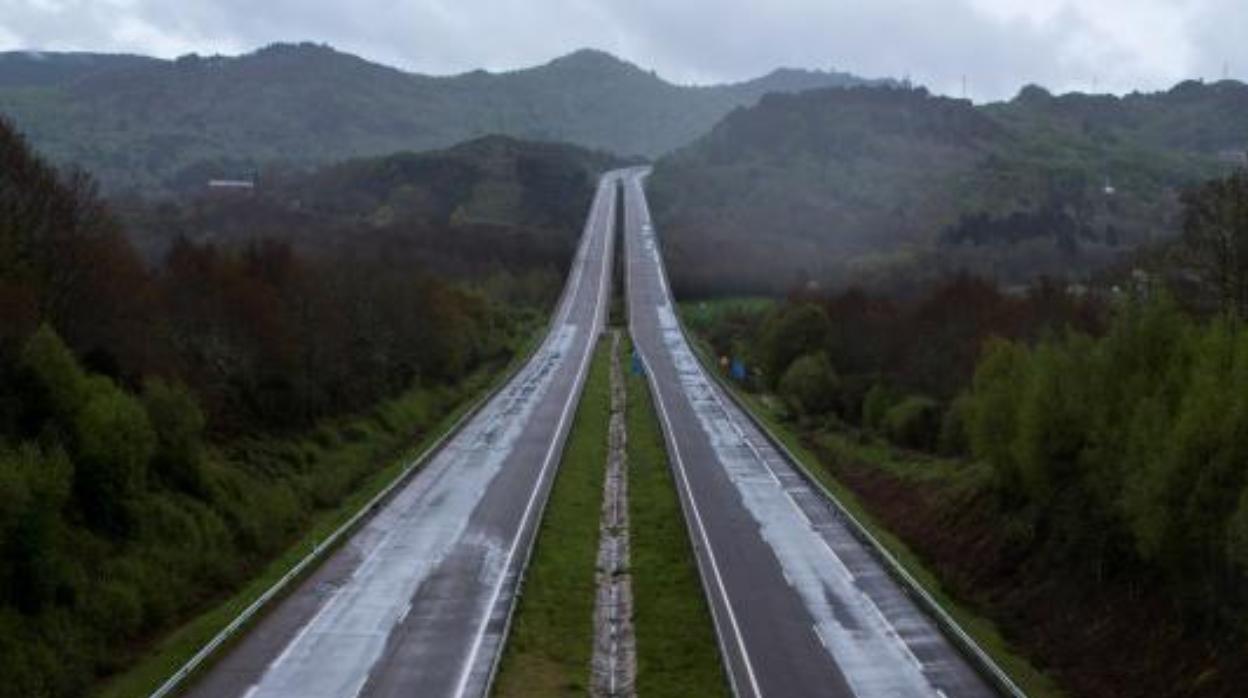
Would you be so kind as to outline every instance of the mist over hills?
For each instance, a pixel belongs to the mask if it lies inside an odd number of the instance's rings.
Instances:
[[[653,179],[654,203],[677,284],[687,292],[779,292],[798,283],[909,283],[963,268],[1013,284],[1040,275],[1077,276],[1110,262],[1138,245],[1179,233],[1177,194],[1184,187],[1243,163],[1248,146],[1248,86],[1229,81],[1211,84],[1189,82],[1156,94],[1055,96],[1031,86],[1009,102],[979,106],[910,89],[815,90],[792,95],[770,94],[754,107],[735,110],[702,139],[658,161]]]
[[[711,86],[679,86],[601,51],[582,50],[537,67],[502,73],[475,71],[447,78],[406,73],[318,44],[276,44],[239,57],[189,55],[172,61],[130,56],[17,52],[0,55],[0,112],[9,115],[37,148],[59,163],[78,163],[96,175],[110,192],[128,188],[165,189],[202,185],[207,175],[245,174],[269,162],[316,164],[352,157],[441,148],[487,134],[503,134],[531,140],[561,141],[625,155],[656,156],[693,140],[735,107],[751,104],[767,92],[867,84],[863,79],[837,72],[781,70],[748,82]]]

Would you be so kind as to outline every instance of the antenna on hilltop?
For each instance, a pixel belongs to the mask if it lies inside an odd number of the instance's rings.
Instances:
[[[1230,74],[1229,61],[1224,61],[1222,78],[1224,81],[1229,79]]]
[[[961,79],[962,95],[962,99],[967,99],[967,93],[968,95],[967,86],[967,78],[965,74],[963,74]]]

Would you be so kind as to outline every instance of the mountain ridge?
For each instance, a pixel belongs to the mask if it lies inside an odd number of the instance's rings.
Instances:
[[[4,87],[6,75],[29,73],[33,54],[0,54],[0,109],[57,163],[81,165],[98,176],[107,190],[168,190],[183,174],[216,162],[222,174],[259,168],[275,161],[311,167],[336,160],[410,150],[434,150],[495,132],[527,140],[560,141],[628,156],[655,157],[692,141],[732,109],[752,103],[768,91],[884,84],[837,72],[781,70],[744,82],[701,86],[680,86],[636,65],[597,49],[582,49],[536,66],[503,72],[474,71],[450,76],[423,75],[376,63],[322,44],[276,43],[239,56],[185,55],[175,59],[118,60],[94,55],[101,69],[62,71],[62,78],[27,78],[27,85]],[[63,54],[41,53],[40,65],[73,62]]]

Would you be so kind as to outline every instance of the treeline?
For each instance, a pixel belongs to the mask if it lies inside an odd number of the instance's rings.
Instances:
[[[1191,606],[1241,631],[1248,569],[1248,350],[1248,338],[1238,320],[1220,319],[1205,325],[1186,316],[1169,301],[1122,307],[1111,330],[1100,338],[1074,333],[1032,345],[998,340],[989,345],[960,407],[972,456],[991,465],[1002,507],[1021,524],[1019,545],[1040,547],[1063,563],[1099,579],[1116,574],[1128,578],[1150,568]],[[1147,575],[1134,583],[1149,584]]]
[[[465,397],[478,370],[510,358],[543,308],[511,305],[424,270],[421,250],[407,241],[361,236],[321,252],[298,251],[287,241],[261,240],[232,246],[178,239],[160,264],[146,265],[127,238],[120,222],[83,174],[60,175],[28,150],[21,136],[0,121],[0,677],[0,696],[77,696],[132,660],[147,643],[244,581],[292,542],[317,510],[336,505]],[[501,270],[523,276],[522,266]]]
[[[772,306],[729,304],[695,327],[721,356],[736,358],[748,366],[747,383],[751,388],[777,393],[794,416],[816,421],[830,418],[854,428],[888,429],[909,446],[934,449],[940,444],[946,408],[969,383],[984,343],[991,337],[1006,337],[1030,342],[1070,325],[1094,332],[1103,324],[1104,308],[1094,299],[1072,295],[1053,282],[1041,281],[1019,296],[1006,294],[985,280],[963,275],[948,279],[914,298],[879,296],[855,288],[830,296],[799,292]],[[945,448],[958,448],[956,439]]]

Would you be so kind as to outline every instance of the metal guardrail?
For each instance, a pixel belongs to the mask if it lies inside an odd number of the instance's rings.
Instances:
[[[979,673],[1001,694],[1013,698],[1028,698],[1026,694],[995,661],[952,617],[945,609],[883,544],[841,502],[807,467],[753,411],[750,407],[712,366],[708,366],[706,356],[692,342],[683,322],[676,313],[681,331],[705,372],[710,375],[738,408],[764,436],[795,468],[805,481],[819,491],[835,508],[842,519],[849,523],[851,532],[865,544],[892,577],[902,584],[904,591],[920,605]]]

